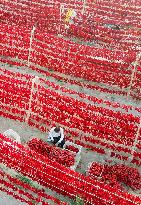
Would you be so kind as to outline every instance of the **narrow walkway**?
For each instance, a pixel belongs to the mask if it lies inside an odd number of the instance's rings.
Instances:
[[[25,202],[21,202],[13,197],[9,195],[8,195],[4,192],[0,191],[0,205],[26,205]]]

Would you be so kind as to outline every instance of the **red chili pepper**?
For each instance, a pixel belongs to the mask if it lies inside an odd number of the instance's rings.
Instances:
[[[65,165],[65,166],[69,167],[73,165],[74,165],[75,159],[74,161],[75,154],[72,153],[67,150],[63,150],[55,146],[52,146],[48,144],[40,139],[36,138],[34,138],[28,142],[28,146],[32,149],[40,154],[42,154],[44,156],[56,161],[61,164]]]

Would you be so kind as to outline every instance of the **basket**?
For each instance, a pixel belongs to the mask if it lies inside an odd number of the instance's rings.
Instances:
[[[75,170],[77,167],[80,161],[81,157],[82,146],[80,145],[78,145],[72,142],[68,141],[66,141],[64,145],[63,149],[65,149],[67,148],[65,147],[70,145],[74,147],[79,149],[79,150],[76,154],[75,158],[75,162],[74,165],[71,166],[70,169]],[[75,152],[68,150],[73,153]]]

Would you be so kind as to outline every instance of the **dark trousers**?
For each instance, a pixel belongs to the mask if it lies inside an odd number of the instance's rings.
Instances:
[[[54,141],[53,142],[54,145],[60,140],[61,136],[53,138]],[[65,143],[65,139],[64,138],[61,142],[61,143],[58,144],[58,147],[63,148],[63,147]]]

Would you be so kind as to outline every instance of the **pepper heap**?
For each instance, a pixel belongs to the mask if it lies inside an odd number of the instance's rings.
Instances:
[[[67,145],[69,146],[66,146],[66,149],[74,152],[77,153],[79,152],[79,149],[71,145]]]
[[[67,166],[65,167],[69,167],[73,165],[74,165],[75,159],[74,160],[75,154],[72,153],[67,150],[63,150],[58,147],[54,146],[52,146],[42,140],[37,138],[34,138],[28,142],[28,146],[33,150],[46,157],[50,158],[52,160],[56,161],[61,164]]]
[[[121,182],[123,183],[134,190],[141,189],[141,177],[139,171],[135,168],[131,167],[121,164],[112,165],[112,166],[95,162],[93,162],[90,167],[88,171],[89,176],[94,179],[98,179],[98,178],[102,181],[112,186],[123,190],[123,187],[121,186]]]

